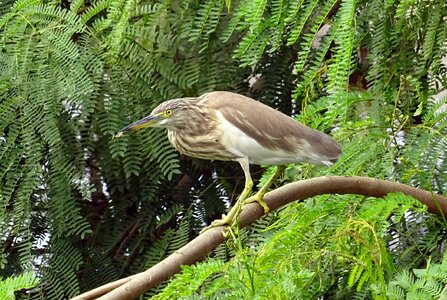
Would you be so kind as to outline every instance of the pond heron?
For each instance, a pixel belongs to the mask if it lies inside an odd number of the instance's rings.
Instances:
[[[223,215],[222,219],[213,222],[212,226],[232,224],[240,211],[243,204],[256,201],[268,212],[268,207],[262,198],[272,184],[282,172],[286,164],[292,163],[305,162],[330,166],[341,154],[341,149],[338,143],[330,136],[306,126],[286,115],[266,105],[245,96],[230,92],[217,91],[204,94],[198,97],[181,98],[165,101],[155,108],[150,115],[123,128],[116,136],[120,136],[126,132],[148,127],[167,127],[169,141],[181,153],[192,157],[210,160],[235,161],[239,162],[245,174],[245,186],[236,203],[227,215]],[[279,166],[273,175],[253,197],[248,198],[252,190],[253,183],[249,168],[249,163],[256,164],[275,165]]]

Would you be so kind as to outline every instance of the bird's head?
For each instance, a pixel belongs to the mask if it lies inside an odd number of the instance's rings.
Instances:
[[[195,98],[183,98],[179,99],[169,100],[162,103],[153,110],[151,114],[123,128],[117,133],[116,137],[120,137],[125,133],[131,131],[135,131],[143,128],[152,127],[164,127],[173,129],[181,124],[184,124],[188,119],[188,112],[191,105],[190,101]]]

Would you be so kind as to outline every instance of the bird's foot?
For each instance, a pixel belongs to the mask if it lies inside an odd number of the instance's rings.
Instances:
[[[202,233],[212,228],[223,226],[227,226],[227,229],[232,227],[236,225],[238,220],[238,217],[244,205],[255,202],[259,203],[263,208],[266,215],[270,210],[267,204],[263,199],[264,192],[258,192],[257,194],[244,200],[240,199],[235,204],[228,213],[227,216],[223,214],[221,219],[215,220],[209,226],[204,228],[200,233]],[[225,231],[224,236],[227,237],[228,235],[228,231]]]
[[[213,227],[224,226],[231,225],[233,220],[227,215],[223,214],[221,219],[214,220],[209,227],[211,228]]]
[[[223,214],[221,219],[215,220],[211,223],[211,225],[203,229],[200,233],[202,233],[209,229],[216,227],[223,226],[227,226],[227,229],[230,228],[238,223],[238,217],[242,209],[243,204],[243,199],[239,199],[235,204],[230,210],[227,215]],[[224,234],[225,237],[227,237],[227,230]]]
[[[201,234],[210,229],[217,227],[224,226],[228,227],[232,225],[234,222],[233,217],[232,219],[230,215],[227,215],[223,214],[221,219],[214,220],[210,225],[201,230],[200,234]],[[226,236],[227,238],[227,233],[226,231],[223,233],[225,238]]]
[[[237,225],[239,218],[238,218],[246,199],[250,193],[253,185],[253,183],[250,178],[250,180],[246,180],[246,184],[239,198],[234,205],[230,210],[227,215],[222,215],[222,218],[212,222],[211,225],[203,229],[200,233],[202,233],[209,229],[216,227],[223,226],[227,226],[224,236],[228,238],[228,231],[233,229],[230,228]],[[262,196],[261,200],[262,202]],[[267,208],[268,211],[268,207]]]
[[[246,199],[243,203],[243,205],[255,202],[259,203],[263,208],[264,209],[264,213],[267,214],[270,210],[267,204],[263,199],[263,194],[257,193],[257,194],[253,196]]]
[[[285,168],[285,166],[277,166],[277,167],[274,173],[260,189],[254,196],[248,198],[243,201],[243,205],[254,202],[258,202],[264,209],[264,213],[267,214],[270,210],[268,206],[264,200],[263,199],[264,195],[280,175],[284,172]]]

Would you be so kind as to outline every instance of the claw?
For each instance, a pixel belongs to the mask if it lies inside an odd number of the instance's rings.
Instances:
[[[230,226],[232,222],[230,221],[232,221],[229,217],[224,214],[223,214],[221,219],[215,220],[208,226],[204,228],[200,231],[200,235],[201,234],[210,229],[213,228],[221,226]],[[226,231],[224,234],[224,237],[227,237]]]
[[[267,204],[263,199],[263,195],[257,194],[256,195],[247,199],[243,202],[243,205],[255,202],[259,203],[264,209],[264,214],[267,214],[270,210]]]

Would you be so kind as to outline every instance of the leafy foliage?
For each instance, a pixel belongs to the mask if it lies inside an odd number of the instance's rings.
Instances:
[[[445,57],[447,53],[446,5],[444,0],[402,1],[239,0],[167,1],[82,0],[53,2],[37,0],[2,1],[0,5],[0,246],[0,276],[8,277],[22,273],[34,265],[41,283],[32,298],[65,299],[98,285],[151,266],[195,236],[205,224],[218,217],[241,190],[242,172],[236,164],[195,161],[178,155],[169,144],[163,131],[150,130],[118,139],[112,138],[121,127],[143,116],[165,99],[197,95],[214,90],[230,90],[246,94],[289,114],[308,125],[330,133],[343,144],[343,157],[329,170],[307,165],[289,166],[282,182],[329,174],[358,175],[394,180],[442,194],[447,188],[446,96],[440,92],[447,88]],[[428,257],[432,257],[430,266],[443,265],[446,221],[427,214],[416,201],[400,194],[392,194],[381,200],[354,196],[322,196],[291,206],[245,230],[229,249],[219,248],[207,262],[187,269],[156,297],[282,297],[383,298],[392,293],[440,293],[437,283],[411,269],[424,269]],[[268,175],[253,167],[252,174],[262,184]],[[416,291],[405,288],[410,282],[421,282]],[[153,297],[159,290],[147,293]]]
[[[14,291],[18,291],[22,289],[29,289],[37,285],[37,281],[32,271],[27,273],[24,273],[16,277],[10,277],[0,281],[0,295],[1,299],[8,300],[12,300],[16,299],[15,294],[14,296]]]
[[[447,283],[447,265],[445,257],[440,264],[431,264],[429,260],[425,269],[414,269],[411,271],[405,270],[397,274],[394,280],[390,281],[387,296],[391,299],[440,299],[447,296],[447,291],[445,287]]]
[[[201,264],[195,267],[187,266],[182,267],[182,273],[179,277],[178,281],[172,283],[167,287],[160,293],[153,297],[153,299],[160,299],[181,298],[191,296],[199,289],[204,288],[204,283],[205,285],[207,279],[212,278],[212,274],[219,272],[223,268],[225,264],[221,261],[217,260],[213,260]],[[203,289],[204,294],[212,295],[213,294]],[[185,286],[184,282],[189,282],[189,284]]]
[[[419,213],[424,215],[424,209],[419,202],[402,194],[391,194],[383,199],[337,196],[323,197],[291,205],[281,212],[277,221],[267,228],[267,232],[262,239],[264,243],[258,243],[256,247],[236,247],[236,257],[229,262],[226,268],[221,269],[224,273],[216,279],[195,290],[195,295],[201,297],[207,296],[226,299],[259,297],[270,298],[280,294],[282,298],[317,298],[325,295],[331,298],[344,298],[356,293],[361,294],[365,289],[372,291],[374,298],[386,299],[387,287],[387,280],[394,272],[393,256],[399,256],[399,252],[412,252],[426,251],[417,237],[404,249],[398,249],[389,233],[395,230],[396,224],[411,220],[412,215]],[[180,274],[166,289],[171,290],[175,287],[187,284],[191,290],[194,286],[188,284]],[[439,230],[431,233],[432,237],[440,234]],[[431,220],[423,222],[428,227]],[[199,264],[198,269],[204,267]]]

